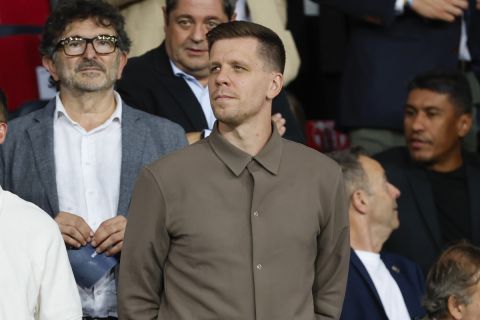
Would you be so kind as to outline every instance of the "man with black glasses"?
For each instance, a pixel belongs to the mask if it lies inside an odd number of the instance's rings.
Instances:
[[[56,220],[69,251],[69,257],[81,297],[84,319],[116,318],[116,291],[114,270],[123,245],[124,232],[127,222],[126,214],[134,181],[141,167],[186,144],[184,132],[179,126],[168,121],[133,109],[125,104],[113,88],[126,63],[130,42],[123,28],[124,22],[117,10],[102,1],[86,0],[76,0],[61,3],[48,19],[45,25],[41,47],[42,60],[59,92],[56,97],[43,109],[11,122],[9,136],[2,148],[2,186],[26,200],[35,203]]]

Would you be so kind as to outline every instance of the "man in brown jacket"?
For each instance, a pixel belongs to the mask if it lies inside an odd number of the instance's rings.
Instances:
[[[289,320],[338,319],[344,297],[349,259],[349,235],[346,199],[341,171],[335,163],[321,154],[304,146],[281,138],[271,123],[271,101],[282,89],[285,53],[281,40],[272,30],[247,22],[228,22],[213,29],[208,35],[210,55],[209,92],[217,121],[211,136],[183,150],[147,166],[139,176],[132,200],[120,270],[119,295],[119,315],[121,319],[201,320],[206,319],[251,320]]]

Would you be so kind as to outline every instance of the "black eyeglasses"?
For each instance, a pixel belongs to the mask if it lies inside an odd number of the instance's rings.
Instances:
[[[109,54],[115,51],[117,45],[118,39],[116,36],[110,35],[99,35],[92,38],[86,38],[78,36],[67,37],[61,40],[57,43],[56,48],[58,49],[62,47],[64,52],[68,56],[78,56],[83,55],[86,50],[88,43],[91,43],[94,49],[97,54]]]

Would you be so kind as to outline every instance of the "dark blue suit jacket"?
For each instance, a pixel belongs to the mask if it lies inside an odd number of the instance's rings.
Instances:
[[[351,250],[350,265],[346,293],[340,320],[388,320],[387,316],[381,302],[380,298],[370,277],[362,262],[353,250]],[[411,318],[416,319],[425,315],[425,311],[421,306],[421,299],[424,292],[424,276],[419,266],[407,259],[397,255],[383,252],[381,255],[382,260],[399,286]]]
[[[401,15],[395,15],[395,0],[320,0],[338,7],[351,17],[351,30],[342,85],[340,106],[337,117],[337,124],[344,128],[374,128],[396,130],[402,131],[403,111],[407,93],[407,83],[416,75],[436,67],[457,67],[460,38],[460,18],[451,23],[425,19],[408,9]]]

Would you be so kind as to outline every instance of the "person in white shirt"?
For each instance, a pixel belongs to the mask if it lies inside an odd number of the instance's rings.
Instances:
[[[170,121],[144,113],[127,105],[114,90],[114,85],[126,64],[130,41],[124,30],[124,21],[118,10],[103,1],[93,0],[62,1],[52,13],[45,24],[40,49],[42,60],[59,92],[44,108],[14,120],[9,125],[9,135],[5,142],[1,156],[4,188],[37,205],[47,212],[57,222],[68,249],[68,254],[80,294],[84,319],[117,318],[115,272],[123,242],[131,193],[137,174],[143,166],[187,144],[183,129]]]
[[[338,151],[330,155],[342,167],[349,201],[350,242],[352,249],[350,259],[350,266],[346,294],[340,320],[355,320],[374,319],[397,320],[411,319],[423,316],[425,312],[421,305],[421,300],[424,290],[424,277],[419,266],[403,257],[381,251],[383,245],[390,235],[399,225],[396,200],[400,195],[400,191],[394,186],[388,182],[382,167],[377,161],[365,155],[361,148],[353,148],[348,150]]]
[[[82,318],[82,311],[79,296],[61,235],[55,222],[47,216],[43,210],[11,193],[3,190],[0,185],[0,319],[77,320]],[[6,115],[6,98],[0,89],[0,145],[4,140],[7,132]]]

